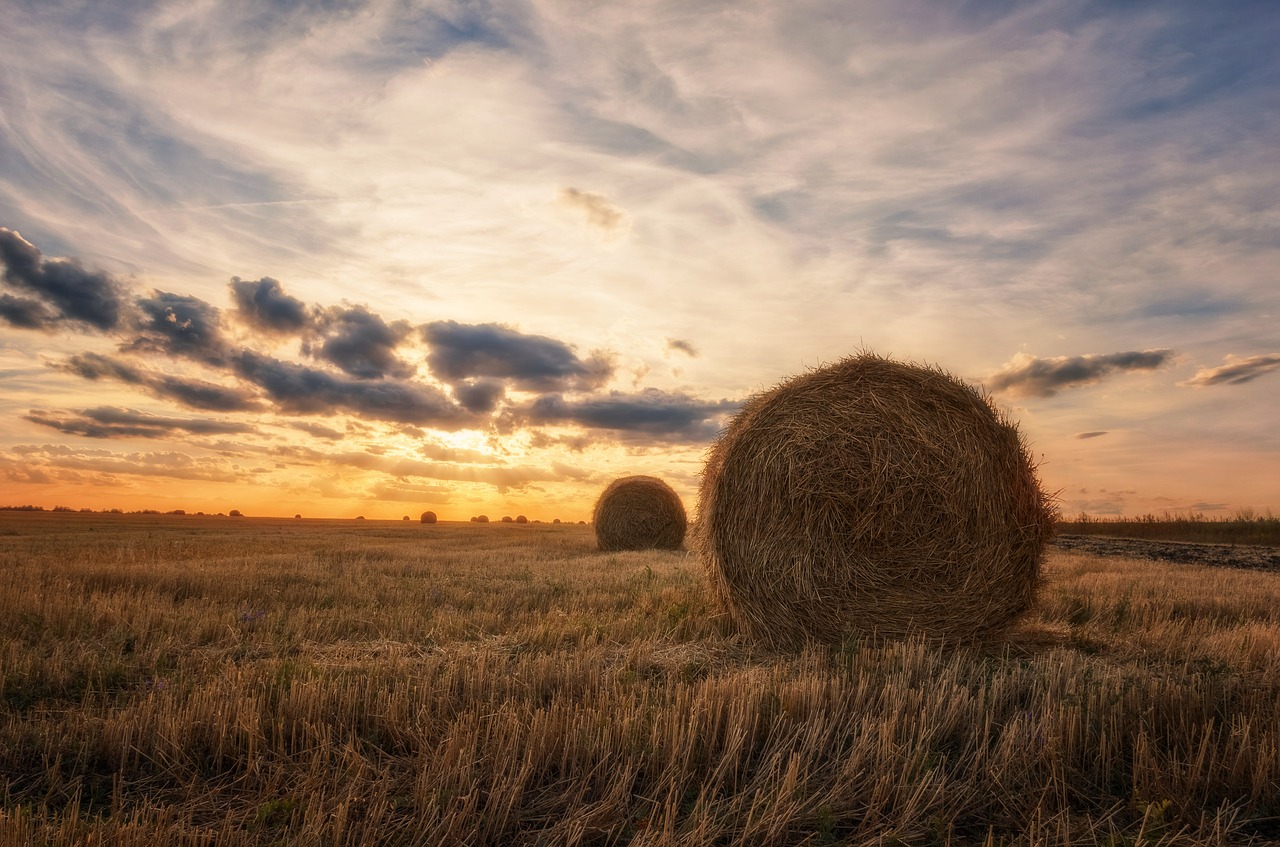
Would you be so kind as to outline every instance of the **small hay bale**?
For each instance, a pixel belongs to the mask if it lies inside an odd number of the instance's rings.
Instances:
[[[517,515],[515,519],[515,523],[520,524],[528,524],[528,518],[524,515]]]
[[[657,549],[680,549],[687,527],[686,513],[679,497],[664,481],[652,476],[636,475],[617,479],[606,488],[595,504],[593,518],[599,549],[609,551]]]
[[[488,523],[489,519],[487,515],[481,515],[475,516],[474,520],[478,523]]]
[[[420,518],[420,522],[426,524],[433,524],[437,522],[437,515],[432,511],[424,511]]]
[[[501,522],[506,523],[513,523],[514,519],[510,516],[504,516],[501,518]]]
[[[777,646],[795,646],[811,640],[835,645],[852,636],[900,637],[916,631],[935,641],[954,643],[985,641],[1007,629],[1032,605],[1039,586],[1042,554],[1054,528],[1055,508],[1039,486],[1034,464],[1018,431],[981,392],[939,369],[900,363],[865,352],[795,378],[750,399],[714,444],[704,470],[693,544],[703,558],[715,594],[743,632]]]

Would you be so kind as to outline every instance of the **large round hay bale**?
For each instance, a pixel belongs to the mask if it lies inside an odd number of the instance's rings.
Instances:
[[[810,640],[834,644],[856,635],[898,637],[917,631],[930,639],[954,643],[986,640],[1009,627],[1031,606],[1038,588],[1043,550],[1052,533],[1055,509],[1038,484],[1034,464],[1017,429],[979,391],[939,369],[906,364],[864,353],[800,376],[751,398],[714,444],[704,470],[694,544],[703,557],[715,593],[742,631],[780,647]]]
[[[617,479],[604,490],[595,504],[593,518],[599,548],[606,551],[660,549],[678,549],[683,542],[687,526],[686,514],[679,496],[662,480],[652,476],[636,475]]]
[[[433,524],[437,522],[437,515],[432,511],[424,511],[420,518],[420,522],[426,524]]]

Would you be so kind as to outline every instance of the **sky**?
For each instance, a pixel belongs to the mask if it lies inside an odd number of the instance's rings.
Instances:
[[[1064,516],[1280,510],[1280,7],[1273,2],[923,0],[593,3],[384,0],[10,0],[0,18],[0,504],[399,519],[429,509],[446,519],[524,514],[531,519],[585,520],[598,493],[615,477],[641,472],[667,479],[692,511],[707,447],[746,397],[860,350],[939,367],[981,388],[1019,425]]]

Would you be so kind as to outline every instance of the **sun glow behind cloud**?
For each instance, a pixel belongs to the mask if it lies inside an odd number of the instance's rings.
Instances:
[[[934,363],[986,384],[1021,420],[1068,510],[1084,504],[1133,511],[1208,502],[1280,508],[1274,391],[1277,242],[1277,18],[1260,5],[1138,4],[1119,8],[1062,1],[955,10],[922,3],[603,6],[400,3],[130,4],[17,4],[0,35],[1,222],[50,259],[45,277],[13,269],[0,297],[4,486],[0,500],[178,500],[193,491],[226,508],[374,515],[378,501],[417,497],[445,512],[532,511],[530,500],[582,515],[610,475],[642,471],[670,477],[690,505],[702,452],[720,419],[751,391],[860,347]],[[120,313],[78,311],[96,273],[114,281]],[[204,434],[173,423],[200,418],[237,431]],[[244,482],[189,482],[205,471]]]

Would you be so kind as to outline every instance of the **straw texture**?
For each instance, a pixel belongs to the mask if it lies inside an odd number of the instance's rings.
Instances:
[[[1032,605],[1038,588],[1043,551],[1052,531],[1055,509],[1038,484],[1034,465],[1018,431],[980,392],[945,372],[863,353],[795,378],[750,399],[713,446],[704,472],[699,501],[699,520],[691,540],[705,562],[714,592],[742,631],[775,646],[793,646],[810,640],[835,644],[853,636],[901,637],[915,631],[942,642],[978,642],[1003,632]]]
[[[679,497],[663,480],[650,476],[636,475],[617,479],[602,492],[594,507],[593,520],[599,549],[609,551],[657,549],[678,549],[684,541],[687,525],[686,513]]]

